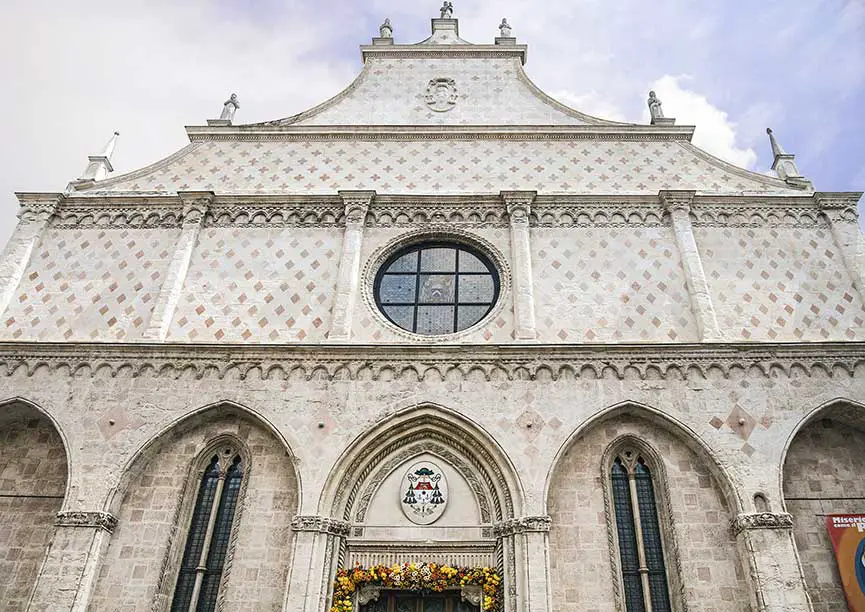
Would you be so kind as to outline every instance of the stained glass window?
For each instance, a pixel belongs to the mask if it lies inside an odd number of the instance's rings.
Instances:
[[[445,243],[436,243],[411,246],[398,252],[388,260],[378,273],[375,284],[375,295],[378,306],[389,320],[403,329],[425,335],[440,335],[464,330],[476,324],[490,312],[499,295],[499,277],[492,263],[480,253],[464,245]]]
[[[612,496],[618,537],[625,604],[627,612],[670,612],[671,608],[660,527],[652,475],[643,458],[632,452],[627,452],[615,459],[611,469]],[[643,537],[638,540],[639,532]]]
[[[214,455],[203,474],[196,499],[171,608],[171,612],[213,612],[216,606],[221,579],[243,475],[240,457],[230,452],[221,460],[219,455]]]

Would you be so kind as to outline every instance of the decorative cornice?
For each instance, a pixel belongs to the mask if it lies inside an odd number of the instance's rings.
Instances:
[[[694,131],[694,126],[678,126],[660,129],[654,126],[632,125],[520,126],[392,126],[386,125],[328,126],[270,125],[256,125],[221,127],[187,126],[186,130],[191,142],[226,140],[234,141],[291,140],[311,141],[332,140],[416,140],[420,141],[439,140],[598,140],[631,141],[690,141]]]
[[[53,193],[21,193],[15,195],[18,197],[20,208],[18,216],[22,223],[41,222],[46,222],[52,218],[57,212],[63,197],[61,194]]]
[[[500,195],[508,214],[509,220],[512,225],[528,225],[531,212],[532,203],[537,195],[537,191],[502,191]]]
[[[523,380],[658,378],[662,379],[727,378],[733,373],[768,376],[844,376],[865,375],[865,342],[800,343],[750,343],[567,345],[543,344],[482,345],[339,345],[280,345],[117,343],[34,343],[0,342],[0,376],[33,375],[41,369],[76,376],[149,376],[175,378],[188,375],[195,378],[235,376],[241,378],[322,380],[422,380],[428,377],[438,380],[492,379]]]
[[[761,513],[739,514],[736,518],[732,520],[731,525],[734,534],[738,535],[744,531],[762,529],[793,529],[793,519],[791,514],[785,513],[779,513],[763,512]]]
[[[292,531],[303,532],[313,532],[344,537],[348,536],[350,531],[350,524],[333,518],[314,515],[297,515],[292,520],[291,525]]]
[[[112,533],[116,527],[118,522],[117,518],[110,513],[98,511],[63,511],[56,514],[55,526],[62,527],[78,527],[103,529],[109,533]]]
[[[660,201],[663,207],[670,213],[679,212],[690,213],[691,208],[696,192],[692,190],[661,190],[658,195]]]
[[[200,224],[203,220],[213,202],[214,196],[213,192],[207,191],[182,191],[177,193],[183,204],[182,215],[182,220],[183,224]]]
[[[344,218],[346,224],[364,224],[369,210],[375,198],[376,191],[353,191],[343,190],[338,192],[344,204]]]
[[[843,222],[854,223],[858,222],[859,217],[858,208],[858,203],[862,196],[862,192],[843,192],[839,193],[831,192],[816,192],[814,195],[814,200],[818,209],[823,213],[830,222],[835,223]]]
[[[551,526],[551,517],[545,515],[541,516],[530,516],[512,519],[494,525],[493,533],[496,538],[506,537],[518,534],[527,533],[549,533]]]

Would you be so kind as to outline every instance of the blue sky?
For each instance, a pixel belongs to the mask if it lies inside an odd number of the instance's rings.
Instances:
[[[5,85],[0,105],[3,158],[0,167],[0,240],[5,241],[14,225],[15,201],[11,191],[59,191],[82,171],[88,154],[95,153],[115,129],[122,133],[114,167],[121,173],[160,159],[187,143],[183,128],[216,116],[228,94],[236,90],[242,103],[235,122],[252,122],[292,115],[345,88],[361,67],[358,45],[369,41],[386,15],[392,20],[396,42],[418,42],[429,34],[429,18],[438,15],[439,1],[247,0],[90,0],[84,4],[59,0],[32,0],[6,6],[0,30],[0,77]],[[491,43],[502,17],[507,17],[519,41],[529,44],[527,72],[543,90],[584,111],[616,120],[647,121],[645,100],[648,89],[657,88],[667,115],[697,126],[695,143],[735,163],[764,173],[772,163],[764,128],[772,126],[785,149],[796,154],[801,169],[821,191],[865,190],[865,1],[861,0],[703,0],[634,0],[458,1],[454,3],[463,39]]]

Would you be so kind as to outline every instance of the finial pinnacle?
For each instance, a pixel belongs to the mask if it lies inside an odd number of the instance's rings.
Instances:
[[[88,164],[79,180],[92,181],[97,181],[106,178],[109,173],[113,172],[112,159],[116,149],[116,146],[119,135],[119,131],[114,131],[112,136],[102,149],[98,155],[92,155],[88,156]]]

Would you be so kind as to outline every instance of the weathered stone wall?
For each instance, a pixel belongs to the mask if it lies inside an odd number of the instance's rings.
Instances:
[[[51,422],[33,408],[19,404],[0,406],[0,606],[4,611],[17,612],[25,609],[54,528],[54,518],[62,504],[67,478],[66,454],[61,438]]]
[[[246,468],[246,494],[240,506],[235,544],[226,564],[228,579],[225,595],[226,609],[242,611],[280,610],[291,559],[291,519],[297,509],[297,485],[293,467],[281,443],[259,423],[231,411],[210,410],[191,418],[173,430],[137,460],[142,464],[131,467],[135,474],[117,511],[119,522],[104,558],[90,609],[94,611],[121,610],[151,610],[154,601],[169,607],[185,540],[184,533],[198,489],[192,467],[207,445],[220,435],[230,434],[240,439],[249,449],[252,465]]]
[[[673,542],[665,541],[665,554],[672,598],[678,599],[693,611],[750,611],[749,591],[730,527],[731,509],[708,467],[679,437],[644,419],[624,416],[597,424],[573,442],[554,471],[550,485],[549,511],[552,521],[550,553],[553,582],[553,611],[562,612],[578,608],[612,612],[615,608],[611,564],[611,554],[618,568],[618,552],[611,549],[601,465],[606,449],[620,436],[628,434],[638,438],[654,450],[663,461],[663,469],[652,465],[660,519],[671,531]],[[677,576],[676,549],[681,566],[681,574]],[[676,583],[685,585],[681,595],[675,590]]]
[[[838,420],[820,419],[809,424],[798,433],[790,446],[784,468],[784,494],[788,511],[793,515],[795,539],[815,612],[834,612],[844,609],[846,605],[832,545],[825,522],[826,514],[863,513],[865,497],[865,454],[865,432]]]

